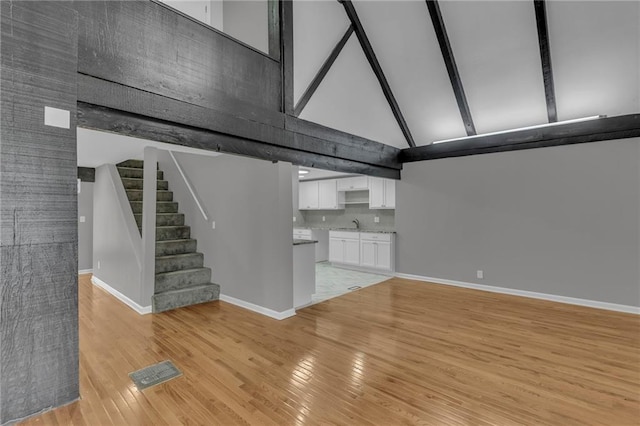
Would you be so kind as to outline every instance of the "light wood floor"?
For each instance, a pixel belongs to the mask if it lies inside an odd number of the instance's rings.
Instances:
[[[222,302],[216,302],[156,315],[140,316],[103,291],[92,286],[87,275],[80,278],[80,335],[81,401],[29,420],[26,424],[147,425],[207,424],[296,425],[310,424],[375,425],[421,424],[425,425],[544,424],[638,425],[640,421],[640,317],[631,315],[399,279],[394,279],[303,310],[295,317],[279,322]],[[130,380],[127,373],[169,358],[183,371],[184,376],[139,393]]]

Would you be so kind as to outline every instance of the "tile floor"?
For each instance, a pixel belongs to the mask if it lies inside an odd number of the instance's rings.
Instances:
[[[316,265],[316,292],[312,297],[312,304],[336,297],[354,290],[352,288],[358,286],[362,288],[381,282],[391,278],[388,276],[365,272],[356,271],[334,267],[328,262],[318,262]]]

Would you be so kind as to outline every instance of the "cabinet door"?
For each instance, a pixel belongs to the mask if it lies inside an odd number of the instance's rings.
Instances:
[[[340,239],[330,238],[329,243],[329,262],[344,263],[344,245],[343,240]]]
[[[396,208],[396,180],[386,179],[384,181],[384,190],[385,196],[384,207],[389,208]]]
[[[391,243],[383,242],[377,242],[374,243],[376,247],[375,254],[376,252],[375,267],[380,269],[391,270]]]
[[[319,209],[338,209],[337,196],[337,188],[335,179],[330,180],[326,180],[318,181],[319,189]]]
[[[314,181],[310,182],[299,182],[299,209],[301,210],[318,209],[319,205],[318,190],[318,181]]]
[[[371,177],[373,178],[369,178],[369,209],[378,208],[382,208],[384,205],[384,179],[380,178],[375,178]]]
[[[361,253],[361,266],[372,267],[376,267],[376,242],[370,241],[361,241],[360,247]]]
[[[344,263],[347,264],[360,265],[360,242],[357,240],[344,240]]]
[[[368,189],[368,180],[367,176],[355,176],[357,177],[343,178],[337,180],[337,187],[338,191],[345,191],[364,190]]]

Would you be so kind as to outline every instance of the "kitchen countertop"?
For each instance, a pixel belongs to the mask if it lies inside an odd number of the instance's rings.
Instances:
[[[316,240],[307,240],[297,239],[293,239],[293,245],[296,246],[294,245],[312,244],[318,243],[318,241]]]
[[[306,229],[317,230],[340,231],[360,232],[371,233],[397,233],[393,230],[377,229],[361,229],[351,228],[329,227],[313,227],[297,226],[293,229]]]

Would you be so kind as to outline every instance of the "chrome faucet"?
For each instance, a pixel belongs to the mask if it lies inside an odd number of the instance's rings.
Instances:
[[[359,229],[360,224],[358,219],[354,219],[352,222],[356,224],[356,229]]]

